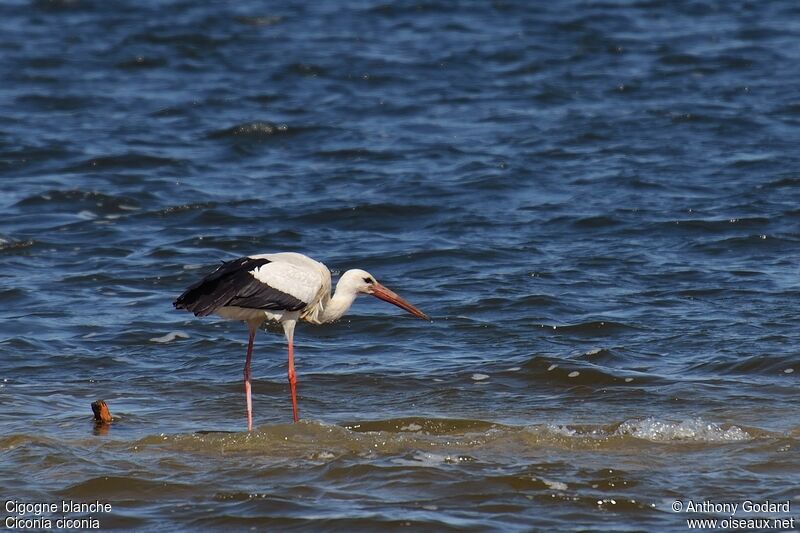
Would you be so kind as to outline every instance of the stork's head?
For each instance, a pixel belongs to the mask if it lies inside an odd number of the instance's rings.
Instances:
[[[428,316],[414,306],[398,295],[378,282],[372,275],[365,271],[360,269],[353,269],[345,272],[341,277],[337,286],[337,291],[339,286],[344,286],[356,293],[360,293],[369,294],[377,298],[393,304],[422,319],[429,320]]]

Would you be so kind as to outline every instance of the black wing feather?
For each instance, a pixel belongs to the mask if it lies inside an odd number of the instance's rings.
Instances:
[[[198,316],[207,316],[223,306],[235,306],[253,309],[297,311],[305,307],[306,303],[258,280],[249,272],[271,261],[264,259],[254,259],[247,256],[226,262],[210,274],[188,288],[174,302],[175,308],[188,310]]]

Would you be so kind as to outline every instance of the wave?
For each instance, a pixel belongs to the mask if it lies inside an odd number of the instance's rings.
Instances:
[[[441,211],[438,207],[421,204],[371,203],[364,203],[357,205],[342,207],[325,208],[310,212],[300,214],[292,218],[300,222],[330,224],[340,222],[350,222],[360,224],[365,220],[374,220],[375,224],[388,219],[396,219],[407,222],[418,217],[435,215]]]
[[[33,239],[19,240],[14,239],[0,236],[0,252],[13,252],[26,249],[32,247],[37,243]]]
[[[793,438],[788,435],[727,423],[714,422],[700,417],[681,420],[668,420],[653,418],[630,419],[610,424],[540,424],[517,426],[476,419],[448,419],[417,417],[356,421],[334,424],[312,421],[302,421],[297,424],[268,424],[257,427],[253,433],[222,431],[205,431],[189,434],[149,436],[127,444],[128,449],[142,450],[164,447],[190,453],[211,453],[256,452],[273,456],[295,456],[313,460],[329,460],[346,455],[399,454],[436,453],[435,458],[429,457],[424,460],[442,463],[466,460],[476,454],[504,456],[514,450],[535,450],[540,448],[625,450],[639,448],[647,443],[680,445],[701,443],[711,445],[752,441],[758,439]]]
[[[59,189],[52,189],[45,192],[25,197],[16,203],[15,207],[26,209],[32,207],[46,207],[49,211],[53,211],[57,208],[62,209],[67,212],[76,212],[80,210],[90,210],[94,213],[101,215],[112,214],[123,214],[141,210],[141,201],[147,201],[152,198],[148,195],[142,195],[141,199],[120,195],[110,195],[95,191],[89,191],[78,189],[63,190]]]
[[[61,491],[64,496],[82,500],[88,500],[97,499],[99,494],[104,501],[113,500],[119,500],[132,498],[157,497],[167,491],[171,494],[180,494],[188,498],[197,493],[194,484],[184,483],[146,480],[131,476],[99,476],[71,485]]]
[[[671,228],[677,227],[681,229],[692,230],[696,230],[700,232],[710,232],[714,233],[722,231],[739,231],[746,228],[750,229],[757,228],[762,228],[769,225],[772,221],[766,217],[754,217],[731,217],[721,218],[689,219],[675,220],[674,222],[664,223]]]
[[[610,364],[616,361],[622,360],[622,356],[616,355],[611,350],[595,349],[580,355],[576,358],[570,358],[566,359],[542,356],[535,356],[524,363],[515,372],[507,371],[503,373],[503,378],[508,380],[519,379],[529,384],[534,383],[566,391],[568,387],[584,386],[590,388],[615,386],[628,387],[640,387],[645,384],[652,384],[663,380],[658,377],[645,373],[621,370],[599,365],[599,363]]]
[[[84,161],[74,166],[64,169],[68,172],[81,172],[106,170],[157,169],[164,167],[182,167],[186,162],[180,159],[161,157],[147,154],[132,152],[121,154],[95,157]]]
[[[781,356],[766,354],[760,354],[744,357],[738,357],[734,360],[727,358],[719,360],[701,362],[692,366],[691,371],[707,372],[716,375],[778,375],[782,373],[790,374],[800,370],[796,356],[791,355]]]
[[[238,137],[259,138],[265,138],[297,131],[293,127],[290,131],[290,127],[285,124],[280,124],[262,121],[257,121],[239,124],[227,128],[216,130],[208,134],[208,138],[213,139],[234,138]]]
[[[322,158],[337,160],[352,161],[366,160],[371,161],[389,161],[402,159],[402,154],[383,150],[373,150],[365,148],[341,148],[343,149],[323,150],[315,151],[315,155]]]
[[[597,335],[603,333],[612,333],[624,330],[633,330],[638,328],[627,324],[619,322],[604,320],[597,320],[572,324],[558,325],[539,324],[539,327],[550,330],[557,334],[574,334]]]
[[[749,251],[753,253],[757,251],[764,252],[768,250],[778,251],[797,244],[797,239],[786,236],[778,236],[765,234],[754,234],[743,236],[715,239],[708,241],[693,244],[689,247],[694,250],[715,255],[725,255]]]
[[[19,105],[29,107],[35,110],[44,110],[49,111],[53,110],[66,111],[73,111],[82,109],[98,104],[92,99],[78,95],[58,95],[36,94],[29,94],[17,98],[15,102]]]

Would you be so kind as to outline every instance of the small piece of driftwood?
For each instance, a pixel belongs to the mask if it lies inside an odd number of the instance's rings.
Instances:
[[[107,405],[105,401],[101,399],[94,402],[91,405],[94,415],[94,419],[97,424],[110,424],[112,421],[112,417],[110,413]]]

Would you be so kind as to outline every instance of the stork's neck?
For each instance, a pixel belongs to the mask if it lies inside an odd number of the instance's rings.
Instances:
[[[325,304],[320,318],[320,322],[330,322],[339,319],[348,311],[358,294],[352,287],[342,283],[342,280],[340,279],[334,294]]]

